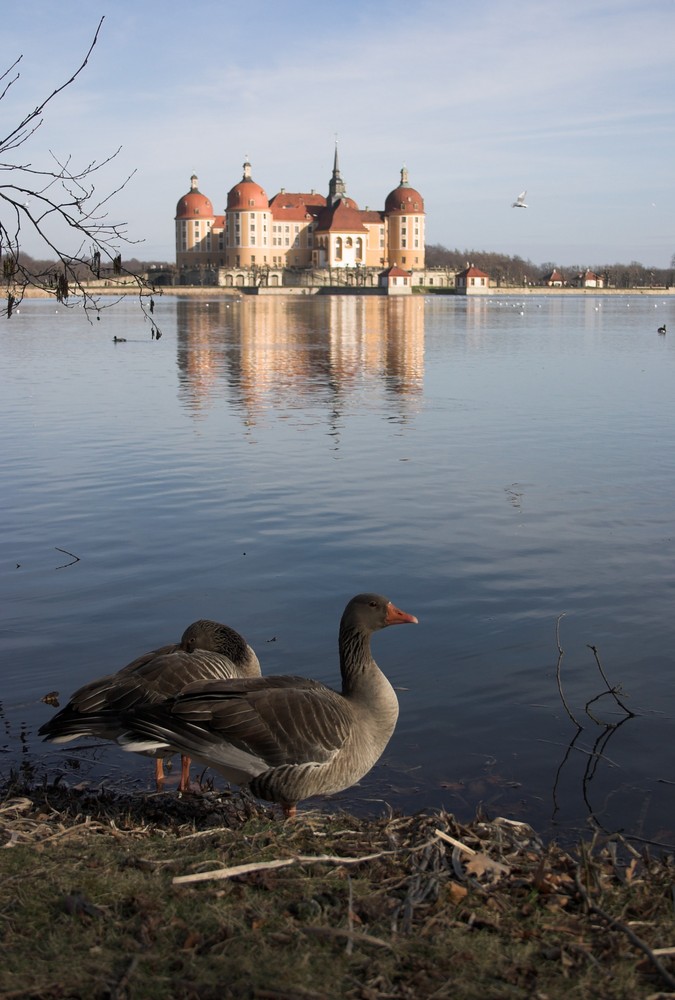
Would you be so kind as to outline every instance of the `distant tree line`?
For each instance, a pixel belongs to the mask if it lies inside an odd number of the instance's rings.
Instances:
[[[55,276],[60,273],[60,262],[52,259],[38,259],[20,251],[18,258],[22,268],[29,274],[47,276],[51,273]],[[145,261],[134,258],[124,260],[124,273],[131,275],[151,275],[153,270],[167,270],[175,268],[175,264],[164,261],[151,260]],[[80,261],[72,264],[72,271],[77,280],[84,282],[91,282],[94,277],[90,262]],[[101,264],[98,276],[104,278],[115,271],[112,262]]]
[[[617,263],[609,265],[581,263],[562,265],[552,262],[537,264],[519,257],[486,251],[449,249],[439,244],[426,245],[426,267],[439,267],[458,272],[471,263],[489,274],[493,281],[505,286],[540,285],[555,268],[572,285],[576,275],[589,269],[605,279],[606,286],[615,288],[670,287],[675,283],[675,254],[672,259],[670,268],[649,268],[636,261],[626,264]],[[147,276],[151,284],[153,271],[175,271],[175,262],[131,258],[124,260],[124,271],[130,275]],[[52,270],[56,276],[59,272],[59,261],[35,259],[21,251],[20,262],[27,273],[45,275]],[[71,265],[76,277],[83,282],[92,281],[91,265],[83,263]],[[101,267],[100,277],[104,278],[107,272],[113,269]]]
[[[426,267],[443,267],[455,271],[464,269],[468,264],[472,264],[484,271],[498,284],[509,285],[541,284],[554,269],[558,270],[567,282],[572,283],[577,275],[589,269],[604,278],[607,286],[621,288],[648,287],[652,286],[669,287],[675,282],[675,254],[671,259],[669,268],[646,267],[640,262],[604,264],[581,262],[565,265],[550,261],[538,264],[520,257],[486,251],[450,249],[438,244],[426,245]]]

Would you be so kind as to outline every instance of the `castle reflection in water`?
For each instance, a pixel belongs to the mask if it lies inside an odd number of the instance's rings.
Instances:
[[[334,415],[346,407],[352,410],[356,395],[361,408],[369,392],[393,402],[394,417],[409,418],[421,404],[424,369],[424,301],[423,297],[331,296],[303,299],[285,296],[177,300],[177,351],[181,402],[196,416],[209,408],[215,399],[225,396],[247,424],[255,424],[267,411],[318,405]]]

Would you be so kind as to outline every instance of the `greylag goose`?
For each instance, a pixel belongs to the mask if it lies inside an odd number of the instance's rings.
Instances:
[[[71,697],[69,703],[38,731],[46,740],[61,744],[85,735],[114,741],[120,735],[115,721],[120,710],[133,710],[142,706],[160,704],[193,682],[229,678],[261,676],[260,665],[256,654],[241,635],[228,626],[209,620],[199,620],[188,626],[178,644],[167,645],[142,655],[116,673],[107,675],[80,688]],[[164,780],[163,757],[171,755],[166,751],[148,754],[155,757],[155,776],[157,787],[161,788]],[[183,754],[179,789],[185,791],[189,786],[189,758]]]
[[[396,608],[388,599],[376,594],[359,594],[346,605],[339,627],[339,649],[342,689],[340,693],[317,681],[295,676],[270,676],[239,680],[199,681],[161,704],[120,713],[120,742],[128,751],[147,752],[180,751],[221,773],[227,780],[248,786],[256,797],[281,804],[285,816],[295,816],[297,802],[312,796],[338,793],[359,781],[377,762],[390,739],[398,717],[398,700],[392,687],[371,656],[370,639],[372,632],[398,623],[417,623],[417,618]]]

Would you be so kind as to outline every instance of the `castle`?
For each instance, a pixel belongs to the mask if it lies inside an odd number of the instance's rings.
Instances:
[[[340,172],[336,145],[333,168],[327,196],[316,193],[292,193],[282,189],[270,199],[263,188],[253,180],[249,161],[244,162],[242,179],[229,190],[224,214],[216,214],[210,199],[199,191],[197,175],[192,176],[190,190],[178,201],[175,220],[176,258],[177,269],[188,281],[201,272],[204,283],[224,284],[237,283],[242,272],[265,274],[271,283],[284,282],[284,275],[291,271],[342,271],[371,277],[387,269],[411,272],[424,270],[425,252],[425,215],[423,197],[409,184],[407,168],[401,170],[400,182],[387,196],[382,210],[361,209],[348,195]]]

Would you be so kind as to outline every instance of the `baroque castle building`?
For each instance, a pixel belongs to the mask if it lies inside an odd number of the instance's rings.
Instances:
[[[199,190],[197,175],[192,175],[190,190],[178,201],[175,220],[176,262],[179,273],[200,270],[210,273],[232,270],[372,269],[381,270],[394,267],[408,271],[423,271],[425,258],[425,219],[424,202],[419,192],[409,184],[407,168],[401,169],[400,182],[386,197],[383,210],[361,209],[348,195],[340,172],[336,147],[328,194],[288,192],[283,188],[271,198],[253,178],[249,161],[244,162],[242,179],[228,191],[225,211],[221,214],[214,212],[212,201]]]

